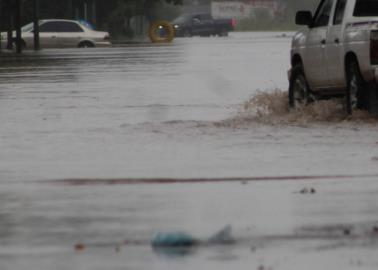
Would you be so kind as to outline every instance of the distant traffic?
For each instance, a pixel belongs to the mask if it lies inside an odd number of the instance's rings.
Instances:
[[[189,14],[183,15],[175,19],[172,23],[175,30],[175,36],[178,37],[204,36],[228,36],[229,32],[234,30],[236,25],[236,20],[232,19],[214,19],[211,14]]]

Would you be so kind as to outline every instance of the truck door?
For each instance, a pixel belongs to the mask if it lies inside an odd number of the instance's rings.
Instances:
[[[193,17],[193,27],[195,34],[200,35],[208,35],[208,33],[210,33],[213,26],[213,22],[211,19],[210,15],[209,14],[210,20],[205,16],[206,15],[201,14]]]
[[[342,24],[347,0],[337,0],[336,6],[334,14],[332,21],[332,25],[330,27],[327,35],[326,48],[326,63],[330,86],[336,88],[345,87],[345,70],[343,64],[343,43],[342,45],[343,38],[342,33],[344,24]]]
[[[214,32],[215,24],[214,26],[214,21],[211,15],[209,14],[203,14],[199,17],[201,17],[201,21],[203,25],[203,34],[206,35],[210,35]]]
[[[334,0],[322,0],[315,14],[313,23],[309,31],[307,36],[306,49],[304,55],[304,65],[306,77],[311,88],[315,90],[328,87],[328,79],[326,65],[326,59],[325,53],[327,33],[331,12]]]
[[[192,34],[195,35],[200,35],[203,31],[203,23],[202,23],[199,15],[197,15],[192,18]]]

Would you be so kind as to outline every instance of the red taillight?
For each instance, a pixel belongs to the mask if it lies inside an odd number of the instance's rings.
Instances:
[[[235,28],[237,26],[237,22],[236,19],[232,19],[231,22],[232,27]]]
[[[103,39],[105,41],[109,41],[110,40],[110,36],[109,35],[105,35]]]
[[[378,65],[378,31],[372,31],[371,34],[370,48],[370,52],[371,64],[374,65]]]

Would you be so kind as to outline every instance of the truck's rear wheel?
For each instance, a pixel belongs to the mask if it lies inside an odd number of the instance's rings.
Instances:
[[[290,108],[295,108],[306,105],[310,102],[310,90],[306,79],[305,76],[302,65],[297,65],[293,67],[290,80],[289,91],[289,104]]]
[[[367,85],[362,76],[357,61],[351,61],[347,66],[347,71],[346,69],[347,77],[347,84],[345,96],[345,106],[347,114],[352,114],[353,110],[358,109],[368,109],[366,104],[368,90]]]
[[[192,33],[189,29],[185,29],[183,32],[183,37],[192,37]]]
[[[218,36],[221,37],[228,37],[229,33],[227,29],[225,27],[223,30],[222,28],[219,32]]]

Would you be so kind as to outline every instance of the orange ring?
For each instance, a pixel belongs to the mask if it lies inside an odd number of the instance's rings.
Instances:
[[[169,43],[173,41],[175,35],[173,26],[168,22],[166,21],[157,21],[153,23],[152,23],[149,28],[149,37],[152,43]],[[167,34],[167,36],[162,38],[163,37],[159,37],[157,33],[160,29],[161,27],[164,29]]]

